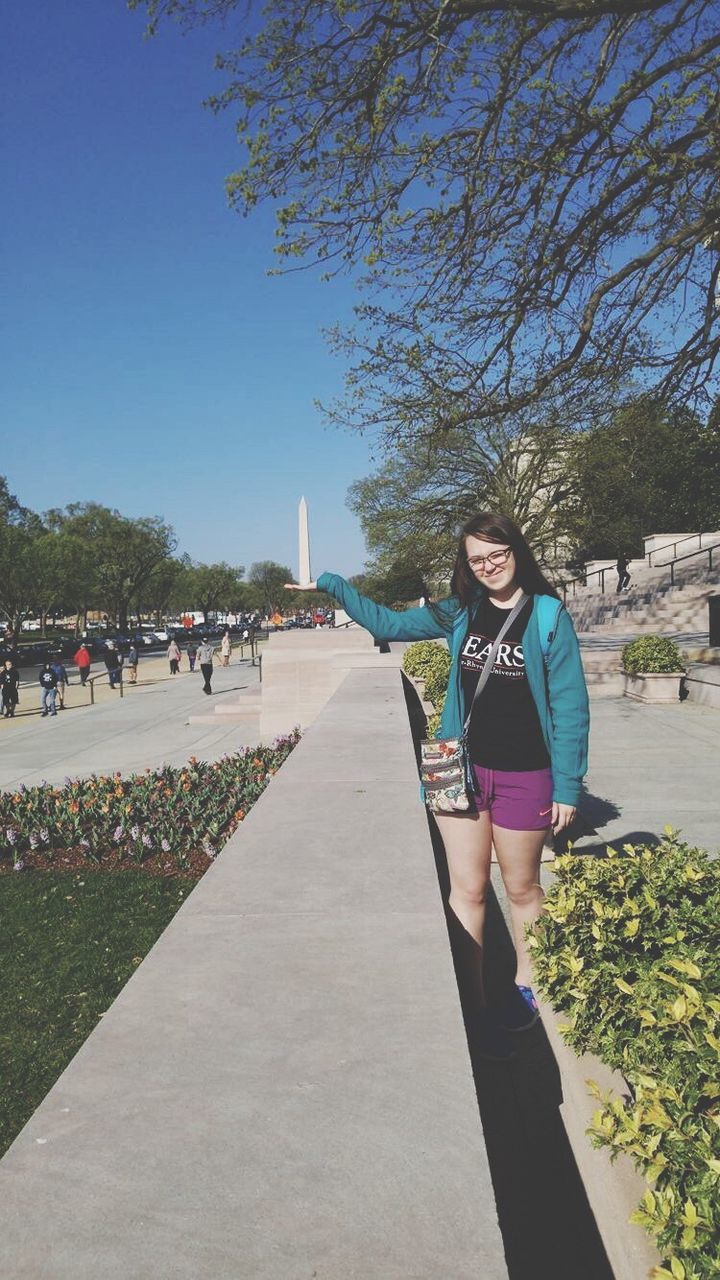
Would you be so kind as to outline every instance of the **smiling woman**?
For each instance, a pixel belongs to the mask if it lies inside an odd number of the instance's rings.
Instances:
[[[549,827],[557,834],[573,821],[586,768],[589,721],[588,698],[577,640],[571,620],[551,583],[544,577],[521,530],[506,516],[485,512],[473,517],[461,531],[448,599],[397,613],[363,596],[342,577],[328,572],[304,589],[319,589],[334,595],[347,613],[379,639],[407,641],[445,639],[451,654],[451,667],[438,738],[465,741],[474,785],[465,812],[432,812],[444,842],[450,879],[450,902],[474,976],[478,1035],[485,1056],[500,1060],[511,1056],[514,1049],[506,1031],[523,1031],[538,1018],[524,931],[540,914],[543,895],[539,880],[540,855]],[[483,979],[484,912],[494,844],[510,905],[517,958],[516,981],[504,1006],[495,1012],[486,1007]]]

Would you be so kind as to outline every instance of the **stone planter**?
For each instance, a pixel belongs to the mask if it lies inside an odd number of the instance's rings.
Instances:
[[[647,703],[674,703],[680,700],[680,683],[686,672],[681,671],[668,673],[641,673],[624,675],[624,696]]]
[[[627,1086],[622,1076],[591,1054],[577,1056],[564,1042],[557,1028],[560,1019],[550,1005],[538,999],[544,1027],[558,1067],[562,1089],[560,1112],[568,1138],[615,1280],[642,1280],[662,1261],[651,1237],[642,1227],[628,1220],[647,1188],[647,1183],[626,1154],[620,1152],[613,1161],[607,1148],[592,1148],[587,1132],[598,1104],[588,1090],[587,1080],[592,1079],[605,1091],[612,1091],[619,1097],[627,1093]]]

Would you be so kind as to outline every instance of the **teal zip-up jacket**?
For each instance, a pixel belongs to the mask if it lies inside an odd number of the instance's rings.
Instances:
[[[522,640],[528,684],[537,707],[542,732],[550,756],[553,778],[553,801],[577,807],[587,766],[589,723],[589,703],[578,642],[570,615],[553,598],[536,596]],[[461,681],[460,654],[469,624],[469,610],[452,597],[433,605],[398,611],[376,604],[339,575],[324,572],[317,581],[318,589],[332,595],[352,619],[367,629],[377,639],[403,641],[446,639],[452,659],[446,698],[438,735],[443,738],[456,738],[461,735],[466,715]],[[552,633],[541,639],[538,616],[540,599],[552,599],[557,608]]]

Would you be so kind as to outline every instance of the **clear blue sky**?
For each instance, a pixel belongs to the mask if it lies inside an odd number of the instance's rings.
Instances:
[[[144,15],[128,13],[123,0],[34,0],[4,6],[0,64],[3,194],[0,204],[2,473],[21,502],[38,511],[76,501],[97,501],[129,515],[161,515],[175,527],[181,551],[198,560],[245,564],[268,557],[297,567],[297,501],[304,492],[309,504],[314,573],[328,567],[347,574],[361,570],[366,552],[358,523],[345,506],[346,487],[373,468],[368,441],[324,426],[313,398],[328,400],[341,389],[342,367],[325,347],[321,326],[350,320],[353,295],[349,281],[323,285],[314,271],[268,279],[275,229],[269,208],[244,221],[228,209],[222,182],[242,160],[230,113],[216,117],[200,104],[223,84],[211,61],[229,37],[211,26],[185,35],[168,23],[154,40],[143,40]]]

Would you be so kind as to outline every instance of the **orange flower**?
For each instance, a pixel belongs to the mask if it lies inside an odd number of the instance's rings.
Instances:
[[[80,804],[76,801],[71,801],[68,806],[69,811],[74,814],[78,813],[80,809]]]

